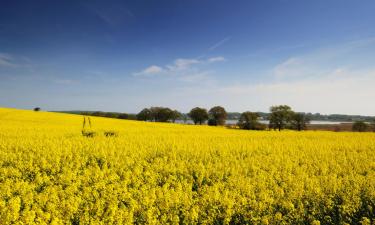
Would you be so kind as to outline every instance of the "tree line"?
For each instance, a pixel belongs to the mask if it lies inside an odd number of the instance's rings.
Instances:
[[[77,114],[89,116],[93,116],[104,117],[120,119],[137,120],[136,114],[121,113],[115,112],[111,112],[93,111],[64,111],[64,113]]]
[[[137,114],[94,111],[96,112],[80,112],[80,114],[84,115],[105,117],[155,122],[175,122],[178,120],[186,121],[190,118],[195,125],[199,125],[206,124],[212,126],[221,126],[225,125],[227,119],[233,119],[230,113],[227,112],[223,106],[215,106],[207,110],[206,108],[198,107],[192,108],[189,113],[185,114],[173,109],[166,107],[156,107],[144,108]],[[247,111],[242,113],[236,113],[237,123],[238,128],[246,130],[261,130],[272,129],[276,130],[291,129],[300,131],[305,130],[307,126],[314,117],[307,113],[294,112],[290,106],[286,105],[271,106],[269,113],[264,113]],[[373,118],[372,122],[358,121],[354,121],[352,128],[353,131],[361,132],[368,131],[375,131],[375,121]],[[261,123],[259,119],[269,119],[269,124],[268,125]]]
[[[256,112],[247,111],[240,114],[237,124],[239,128],[247,130],[264,130],[268,128],[273,129],[282,130],[287,128],[301,131],[305,129],[310,120],[304,113],[295,113],[288,105],[280,105],[270,107],[269,122],[270,120],[269,126],[260,123],[261,116]],[[220,126],[225,125],[228,115],[224,107],[220,106],[215,106],[208,110],[204,108],[198,107],[191,109],[187,116],[197,125],[207,124],[211,126]],[[152,107],[150,108],[146,108],[140,111],[136,116],[138,120],[161,122],[173,122],[178,119],[180,119],[184,115],[177,111],[162,107]]]
[[[363,121],[355,121],[352,126],[352,130],[356,132],[362,132],[371,131],[375,132],[375,121],[374,119],[371,123],[367,123]]]
[[[182,117],[182,114],[176,110],[173,110],[169,108],[165,107],[152,107],[148,108],[145,108],[136,115],[136,119],[144,121],[164,122],[174,122],[178,119]]]

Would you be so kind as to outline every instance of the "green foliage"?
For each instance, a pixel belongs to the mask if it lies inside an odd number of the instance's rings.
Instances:
[[[272,106],[270,109],[271,114],[270,114],[269,118],[270,124],[270,128],[281,130],[284,129],[291,120],[293,113],[292,109],[289,106],[285,105],[280,105],[278,106]]]
[[[131,116],[129,114],[125,113],[122,113],[118,114],[117,118],[122,119],[130,119]]]
[[[292,129],[299,130],[297,131],[305,130],[307,125],[308,124],[310,123],[310,119],[306,114],[302,113],[292,113],[291,118],[291,125]]]
[[[137,117],[137,120],[145,121],[149,121],[153,119],[152,111],[150,109],[146,108],[145,108],[139,112],[136,117]]]
[[[357,121],[353,123],[352,130],[358,132],[364,132],[368,130],[369,126],[368,124],[362,121]]]
[[[137,114],[137,119],[139,120],[148,121],[163,122],[167,122],[169,121],[174,122],[178,119],[182,117],[181,113],[176,110],[173,110],[169,108],[163,107],[151,107],[150,109],[146,108]]]
[[[167,122],[169,120],[172,113],[172,110],[168,108],[160,107],[151,107],[150,109],[152,117],[152,120],[156,122]]]
[[[261,130],[266,129],[264,128],[266,127],[259,123],[259,114],[254,112],[250,112],[249,111],[242,113],[239,120],[237,125],[242,129],[249,130]]]
[[[371,123],[371,128],[374,133],[375,131],[375,121],[374,119]]]
[[[171,122],[175,122],[177,120],[182,118],[183,117],[181,113],[180,112],[176,110],[172,110],[170,113],[169,120],[171,120]]]
[[[224,125],[227,118],[227,113],[223,107],[219,106],[215,106],[210,109],[208,113],[211,120],[214,120],[214,122],[211,122],[211,125]]]
[[[132,114],[125,113],[111,112],[93,111],[95,112],[85,111],[63,111],[66,113],[78,114],[88,116],[104,117],[111,118],[124,119],[133,120],[137,120],[136,115]]]
[[[217,126],[218,125],[216,120],[212,118],[208,119],[207,125],[212,126]]]
[[[194,107],[196,108],[191,109],[191,110],[188,114],[189,117],[193,120],[194,124],[203,124],[207,121],[209,117],[208,118],[208,113],[206,109],[204,108]]]

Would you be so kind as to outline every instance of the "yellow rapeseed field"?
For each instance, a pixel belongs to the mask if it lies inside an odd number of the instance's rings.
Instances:
[[[193,224],[375,224],[375,133],[355,133],[275,131],[245,131],[214,127],[130,121],[91,117],[92,130],[99,134],[94,137],[83,137],[81,133],[83,116],[0,108],[0,224]],[[117,137],[104,137],[105,130],[119,133]]]

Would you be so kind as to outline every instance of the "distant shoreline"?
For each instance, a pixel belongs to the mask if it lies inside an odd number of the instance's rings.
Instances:
[[[342,121],[326,121],[318,120],[314,120],[309,123],[312,125],[333,125],[348,124],[352,124],[352,122]],[[181,120],[176,120],[175,123],[182,124],[193,124],[193,121],[191,120],[185,120],[187,121]],[[238,120],[234,120],[230,119],[228,120],[226,120],[226,125],[233,125],[237,124]],[[260,120],[259,122],[263,124],[269,124],[269,121],[267,120]]]

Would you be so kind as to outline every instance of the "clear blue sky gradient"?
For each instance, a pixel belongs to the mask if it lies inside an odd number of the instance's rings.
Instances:
[[[163,105],[185,112],[195,106],[209,107],[222,104],[229,111],[267,111],[269,106],[277,104],[290,104],[296,111],[375,115],[375,106],[370,103],[375,97],[375,93],[370,84],[375,82],[375,2],[371,0],[356,1],[336,0],[319,0],[309,1],[291,0],[221,1],[34,1],[2,0],[0,4],[0,107],[31,108],[38,106],[47,110],[92,110],[136,112],[145,107]]]

